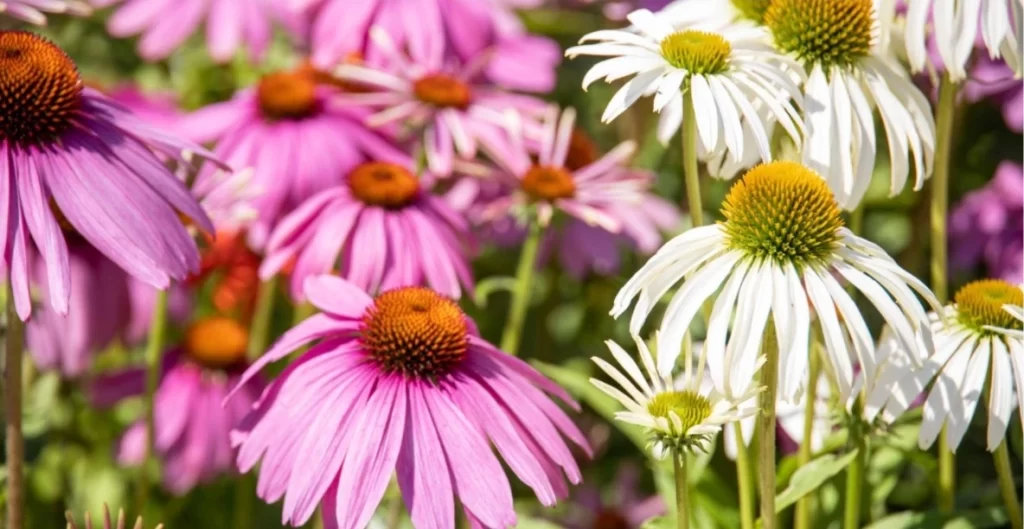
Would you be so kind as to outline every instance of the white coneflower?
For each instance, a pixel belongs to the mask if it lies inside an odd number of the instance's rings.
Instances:
[[[824,176],[844,209],[852,210],[861,202],[870,182],[878,148],[873,113],[876,108],[883,123],[890,157],[891,175],[890,193],[896,194],[905,187],[910,171],[908,157],[913,159],[916,190],[931,175],[935,146],[935,125],[928,100],[893,59],[885,54],[879,40],[879,22],[871,0],[773,0],[764,14],[764,24],[771,31],[776,47],[802,63],[809,74],[803,87],[806,134],[803,146],[803,162]]]
[[[828,364],[839,386],[841,400],[849,396],[854,376],[850,349],[870,377],[876,366],[874,342],[860,311],[835,276],[844,278],[878,309],[908,350],[917,351],[915,332],[927,326],[927,316],[912,289],[934,305],[939,306],[927,286],[904,270],[877,245],[860,238],[844,227],[836,201],[819,174],[795,162],[774,162],[755,167],[733,186],[723,204],[724,223],[692,229],[665,244],[619,291],[611,314],[618,317],[637,299],[630,327],[637,334],[657,302],[675,283],[682,283],[666,309],[661,324],[658,367],[663,376],[671,372],[678,357],[682,339],[705,300],[721,288],[711,313],[705,345],[711,375],[718,389],[727,395],[731,388],[744,386],[752,380],[763,336],[775,334],[778,348],[779,387],[784,398],[794,398],[807,378],[809,335],[812,309],[820,323],[826,347]],[[765,333],[770,320],[777,332]]]
[[[762,24],[764,15],[771,0],[676,0],[659,11],[658,15],[663,17],[671,24],[676,27],[698,26],[717,29],[735,26],[754,26]]]
[[[757,410],[754,400],[759,390],[753,383],[745,393],[728,398],[710,386],[702,384],[704,377],[704,353],[694,351],[698,357],[696,361],[688,358],[682,375],[673,380],[672,376],[659,373],[652,355],[643,339],[635,338],[639,351],[643,371],[624,349],[611,340],[606,342],[619,368],[595,356],[592,360],[618,384],[618,388],[597,379],[590,379],[596,387],[621,403],[626,409],[615,414],[616,419],[645,428],[650,437],[650,447],[655,457],[662,459],[671,453],[705,448],[712,437],[726,424],[753,415]],[[759,361],[754,359],[756,372]]]
[[[847,413],[856,414],[867,423],[887,425],[893,423],[896,419],[910,408],[916,395],[907,398],[906,393],[898,389],[901,383],[919,368],[921,363],[920,359],[913,359],[890,327],[884,327],[876,351],[877,367],[870,377],[865,371],[859,372],[854,382],[853,389],[846,403]],[[927,352],[931,347],[931,343],[921,343],[926,338],[930,338],[930,334],[918,333],[918,350]],[[862,399],[858,409],[855,413],[855,403],[858,398]]]
[[[928,59],[927,46],[929,21],[934,32],[935,46],[952,82],[963,81],[967,76],[967,68],[977,40],[977,34],[980,27],[983,42],[991,58],[995,59],[1002,57],[1018,76],[1022,73],[1022,60],[1020,31],[1024,20],[1024,4],[1018,0],[957,1],[953,0],[907,0],[905,36],[907,56],[913,69],[918,72],[926,67]]]
[[[933,314],[934,351],[921,368],[904,377],[894,395],[898,395],[900,404],[915,398],[933,381],[933,385],[925,403],[919,443],[922,448],[927,448],[934,442],[945,424],[948,444],[954,452],[965,435],[987,384],[990,396],[988,404],[987,447],[992,452],[1003,442],[1012,411],[1015,385],[1019,408],[1024,409],[1024,323],[1020,318],[1024,295],[1019,287],[999,280],[981,280],[967,284],[956,293],[953,303],[944,309],[945,323]],[[886,410],[890,411],[893,404],[889,403]],[[1007,311],[1003,305],[1014,307]]]
[[[571,47],[566,56],[590,55],[610,58],[597,63],[586,75],[583,82],[584,89],[599,78],[612,81],[632,76],[612,97],[602,117],[605,122],[612,121],[642,96],[654,95],[654,110],[660,113],[657,135],[661,142],[667,143],[681,126],[684,115],[684,92],[692,98],[700,146],[706,153],[713,154],[727,151],[733,160],[739,161],[747,149],[756,148],[762,160],[771,160],[769,129],[755,108],[762,104],[795,140],[799,141],[802,125],[792,99],[800,99],[799,90],[787,72],[801,71],[797,64],[765,45],[758,30],[737,28],[714,33],[691,29],[676,30],[665,20],[657,17],[648,10],[641,9],[627,16],[640,33],[624,30],[600,30],[584,36],[580,42],[598,42]],[[744,141],[745,131],[749,131],[755,141]]]

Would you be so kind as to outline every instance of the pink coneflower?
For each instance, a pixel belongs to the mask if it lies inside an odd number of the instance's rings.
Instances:
[[[318,341],[273,382],[237,431],[238,467],[249,472],[262,456],[257,494],[270,503],[284,498],[283,521],[298,526],[306,522],[321,502],[327,527],[358,529],[367,526],[395,471],[414,526],[454,529],[456,496],[476,527],[507,528],[516,523],[509,480],[489,443],[493,444],[512,471],[534,491],[543,505],[551,505],[569,493],[562,473],[574,484],[582,478],[564,436],[590,454],[586,441],[571,419],[544,393],[550,393],[574,408],[578,407],[564,391],[525,362],[501,352],[477,335],[474,324],[452,300],[424,287],[401,287],[372,298],[354,285],[331,275],[308,279],[306,294],[321,312],[290,330],[245,373],[242,382],[302,345]]]
[[[367,160],[389,155],[395,148],[380,136],[366,129],[362,122],[364,116],[357,108],[333,106],[328,99],[337,92],[337,88],[319,83],[317,73],[304,66],[290,71],[282,71],[264,76],[257,86],[237,93],[232,100],[203,108],[182,120],[182,131],[195,141],[204,142],[217,141],[215,152],[231,167],[238,170],[253,168],[249,184],[261,193],[250,201],[258,216],[249,229],[250,244],[261,249],[270,231],[283,215],[314,194],[333,185],[339,175]],[[218,172],[210,170],[201,173],[195,186],[205,186]]]
[[[79,16],[86,16],[92,12],[87,4],[76,0],[0,0],[0,20],[7,16],[36,25],[44,25],[48,22],[45,13],[69,14]]]
[[[601,157],[576,169],[569,155],[575,128],[575,109],[569,108],[559,113],[554,107],[544,116],[537,138],[528,137],[517,116],[509,115],[505,134],[482,136],[481,147],[499,167],[498,177],[514,191],[492,202],[483,215],[485,219],[504,215],[511,211],[518,216],[524,207],[531,205],[536,207],[538,219],[542,226],[548,225],[557,209],[591,226],[596,226],[613,233],[620,233],[643,201],[650,183],[649,178],[639,177],[637,172],[626,170],[625,165],[636,149],[632,141],[623,142]]]
[[[234,451],[230,443],[230,431],[250,411],[263,389],[259,381],[235,392],[232,401],[224,403],[225,396],[239,383],[241,374],[249,366],[244,362],[249,332],[234,320],[222,317],[210,317],[195,322],[187,329],[182,345],[166,354],[161,378],[154,397],[155,447],[164,464],[164,486],[174,494],[184,494],[196,485],[233,471]],[[146,374],[142,368],[97,377],[91,394],[97,406],[110,406],[125,398],[141,395],[144,391]],[[142,464],[146,453],[146,428],[144,420],[139,420],[126,431],[121,440],[117,456],[122,465]]]
[[[260,274],[265,280],[295,261],[291,273],[291,291],[295,299],[304,299],[303,287],[306,277],[330,272],[340,267],[341,275],[364,290],[374,292],[406,285],[426,284],[448,296],[459,298],[463,288],[472,289],[472,278],[467,257],[468,223],[443,200],[428,191],[431,175],[416,176],[413,159],[396,151],[389,158],[364,162],[348,172],[333,175],[335,185],[309,199],[282,220],[270,237]]]
[[[372,28],[370,37],[378,44],[384,67],[345,63],[334,71],[340,79],[368,86],[367,93],[341,95],[338,100],[374,108],[378,111],[367,118],[366,123],[373,127],[402,123],[423,131],[423,142],[428,168],[437,175],[448,176],[452,171],[456,154],[463,159],[472,159],[476,156],[477,142],[480,136],[495,129],[503,113],[511,110],[534,115],[545,107],[544,103],[532,97],[504,92],[481,78],[480,73],[491,59],[490,54],[484,53],[465,63],[451,59],[440,48],[426,57],[410,60],[381,28]]]
[[[93,356],[121,335],[128,323],[130,306],[128,276],[115,264],[79,237],[70,237],[68,241],[68,266],[71,290],[74,292],[66,315],[57,314],[51,306],[48,295],[49,287],[46,281],[39,281],[38,287],[42,298],[41,305],[26,325],[26,343],[36,365],[43,370],[58,370],[64,377],[73,378],[83,375],[91,365]],[[45,262],[37,256],[34,260],[34,277],[38,279],[46,278]]]
[[[138,46],[139,55],[148,60],[159,60],[168,57],[205,23],[207,46],[210,55],[216,62],[228,62],[242,46],[247,47],[250,58],[256,60],[261,58],[269,45],[272,37],[272,20],[275,6],[272,0],[90,0],[94,7],[103,8],[118,4],[123,4],[110,18],[107,25],[110,33],[117,37],[128,37],[141,34]]]
[[[199,257],[195,243],[182,221],[182,216],[205,231],[213,231],[207,215],[178,178],[157,157],[184,163],[183,151],[213,156],[198,146],[164,134],[143,123],[103,95],[83,85],[73,61],[56,45],[32,33],[0,30],[0,174],[0,196],[4,197],[0,243],[19,316],[26,320],[31,313],[29,244],[38,247],[46,264],[50,303],[57,314],[67,313],[70,284],[67,246],[59,219],[133,276],[158,288],[166,288],[172,279],[182,279],[199,266]]]
[[[565,529],[640,529],[646,521],[665,514],[667,510],[664,500],[658,495],[645,497],[640,494],[640,472],[638,467],[628,462],[619,466],[609,494],[603,496],[600,488],[584,486],[579,488],[574,494],[568,511],[561,524]]]

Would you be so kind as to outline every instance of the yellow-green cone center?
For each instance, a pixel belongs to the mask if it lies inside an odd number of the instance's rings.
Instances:
[[[805,63],[825,67],[850,65],[860,58],[869,54],[873,38],[874,10],[871,0],[772,0],[764,14],[764,23],[771,31],[776,45],[779,49],[794,55]]]
[[[692,30],[685,30],[673,33],[664,38],[660,44],[662,55],[668,63],[677,68],[685,70],[693,74],[715,74],[723,72],[728,67],[728,60],[731,53],[731,44],[718,34]]]
[[[765,13],[772,0],[731,0],[734,8],[739,11],[742,17],[758,24],[763,24]]]
[[[799,270],[808,265],[825,265],[840,238],[838,231],[843,225],[839,207],[827,185],[819,175],[799,163],[784,161],[777,161],[757,166],[749,171],[730,190],[725,199],[722,212],[726,220],[723,226],[729,246],[740,251],[757,260],[768,259],[779,265],[790,263]]]
[[[1024,306],[1024,292],[1016,286],[1001,280],[986,279],[969,283],[960,289],[954,297],[958,319],[963,325],[980,332],[985,332],[983,327],[988,326],[1010,329],[1022,330],[1023,324],[1004,309],[1003,305],[1008,305]]]
[[[711,416],[711,404],[708,399],[696,393],[689,391],[670,391],[656,394],[647,405],[648,412],[653,416],[668,419],[670,424],[674,425],[673,413],[683,425],[679,434],[683,434],[691,428],[700,424]]]

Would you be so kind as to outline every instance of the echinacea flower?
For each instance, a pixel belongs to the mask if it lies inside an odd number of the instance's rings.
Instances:
[[[972,269],[980,263],[984,264],[989,277],[1000,279],[1013,283],[1024,283],[1024,167],[1015,162],[1003,161],[997,168],[994,176],[986,186],[966,194],[953,208],[949,221],[950,265],[958,269]]]
[[[569,495],[563,474],[574,484],[582,479],[565,437],[590,454],[584,436],[546,392],[577,408],[565,392],[525,362],[498,350],[477,335],[474,324],[452,300],[424,287],[401,287],[372,298],[356,286],[337,277],[321,276],[307,280],[306,296],[323,313],[311,317],[287,332],[243,377],[242,384],[259,370],[305,344],[315,344],[278,376],[236,433],[239,467],[246,473],[262,458],[257,493],[269,503],[284,498],[283,521],[298,526],[308,521],[319,503],[328,527],[359,529],[367,525],[395,473],[414,526],[455,529],[456,497],[475,527],[506,528],[517,523],[510,484],[491,442],[512,471],[548,506]]]
[[[664,500],[658,495],[645,497],[640,494],[640,468],[630,463],[622,463],[619,467],[610,486],[610,494],[603,494],[600,488],[592,485],[579,487],[574,493],[566,515],[560,521],[560,526],[566,529],[640,529],[646,521],[665,514],[667,510]]]
[[[911,371],[901,379],[896,392],[898,404],[912,400],[932,384],[925,404],[918,444],[925,449],[935,441],[945,424],[947,441],[951,450],[955,451],[966,433],[979,403],[988,408],[988,416],[986,437],[988,450],[993,451],[1003,442],[1013,409],[1015,392],[1019,409],[1024,410],[1024,351],[1024,322],[1020,318],[1020,308],[1024,303],[1024,293],[1018,286],[1003,281],[987,279],[968,283],[955,294],[953,303],[932,316],[932,330],[934,337],[934,353],[924,361],[923,367]],[[1004,306],[1018,307],[1007,311]]]
[[[215,151],[229,166],[239,171],[252,168],[248,183],[226,180],[223,172],[211,169],[200,174],[195,184],[198,189],[244,189],[256,188],[258,194],[246,200],[257,216],[249,228],[250,243],[258,249],[263,247],[270,232],[283,215],[314,194],[333,185],[339,175],[344,174],[357,165],[395,150],[382,136],[366,130],[362,123],[363,115],[353,108],[340,108],[329,101],[337,92],[337,88],[319,82],[317,73],[307,66],[265,75],[255,87],[239,92],[229,101],[205,107],[182,119],[181,131],[195,141],[204,142],[216,141]]]
[[[78,0],[0,0],[0,18],[9,17],[36,25],[44,25],[48,22],[45,13],[69,14],[79,16],[85,16],[91,13],[90,6]]]
[[[429,170],[440,176],[447,176],[452,172],[456,157],[471,161],[476,155],[480,135],[497,128],[496,117],[510,110],[533,115],[546,106],[543,102],[533,97],[505,92],[479,76],[482,70],[492,58],[489,54],[483,53],[466,62],[453,61],[440,50],[418,60],[413,60],[400,50],[383,29],[374,27],[369,36],[376,42],[384,55],[383,66],[343,64],[333,72],[340,79],[367,87],[364,93],[340,95],[339,101],[374,109],[374,113],[366,118],[366,123],[372,127],[400,124],[422,131],[424,152]]]
[[[683,337],[706,299],[721,288],[710,315],[705,343],[710,373],[717,389],[727,394],[750,383],[769,320],[774,327],[778,350],[780,395],[792,400],[807,383],[809,335],[812,309],[821,327],[827,352],[825,365],[837,382],[844,403],[854,382],[853,355],[870,378],[878,365],[873,338],[858,307],[836,278],[841,277],[863,294],[889,324],[903,345],[920,359],[915,333],[928,327],[927,315],[912,290],[937,308],[938,302],[923,283],[901,267],[878,246],[845,229],[835,198],[819,175],[796,162],[774,162],[755,167],[730,189],[722,207],[723,222],[690,230],[666,243],[619,291],[611,314],[618,317],[637,299],[629,328],[637,334],[660,298],[677,283],[682,283],[665,310],[658,345],[660,374],[669,375],[679,356]]]
[[[128,325],[130,312],[129,278],[117,265],[79,237],[70,237],[68,241],[68,267],[72,294],[66,315],[58,314],[51,306],[47,295],[50,287],[45,281],[39,281],[38,287],[42,298],[41,305],[27,324],[25,337],[28,348],[36,365],[43,370],[58,370],[64,377],[75,378],[85,374],[91,365],[93,356],[123,334]],[[46,277],[45,264],[42,259],[35,257],[33,278],[41,279]]]
[[[208,317],[194,322],[187,328],[181,346],[167,351],[154,398],[155,444],[158,455],[164,463],[163,484],[173,494],[184,494],[199,484],[233,472],[234,451],[230,442],[230,432],[249,412],[262,391],[262,382],[254,381],[234,393],[231,401],[225,402],[226,396],[238,383],[242,374],[248,366],[245,359],[248,340],[248,330],[232,319],[221,317]],[[99,406],[110,406],[125,398],[141,395],[144,391],[146,375],[145,369],[138,368],[97,377],[92,388],[93,401]],[[117,456],[120,464],[137,465],[145,460],[147,449],[145,420],[139,420],[126,431],[120,441]]]
[[[1018,0],[990,0],[973,2],[940,0],[907,0],[907,6],[905,30],[906,49],[909,62],[915,71],[924,70],[928,59],[927,46],[929,24],[934,33],[934,41],[939,55],[951,79],[955,82],[966,79],[979,28],[984,45],[991,59],[1004,58],[1006,62],[1019,76],[1022,72],[1021,31],[1024,20],[1024,5]]]
[[[803,163],[824,176],[843,210],[854,210],[861,201],[870,183],[878,149],[873,109],[879,112],[888,144],[891,174],[890,192],[895,195],[905,187],[910,169],[908,157],[912,158],[915,177],[914,189],[918,190],[931,174],[935,147],[935,123],[928,100],[880,42],[879,18],[871,0],[774,0],[768,7],[764,17],[765,26],[770,30],[776,47],[804,65],[809,75],[803,85],[803,107],[806,129],[802,150]]]
[[[26,320],[31,313],[29,246],[35,244],[46,264],[46,279],[52,309],[60,314],[67,313],[70,288],[67,247],[62,227],[76,232],[131,275],[157,288],[166,288],[172,279],[183,279],[200,264],[196,245],[181,218],[209,233],[213,228],[205,212],[161,158],[185,164],[185,151],[204,157],[213,157],[202,148],[150,127],[98,92],[83,85],[74,62],[56,45],[32,33],[0,30],[0,97],[5,102],[0,110],[0,196],[4,196],[0,245],[19,317]]]
[[[138,50],[140,56],[151,61],[167,58],[204,24],[205,24],[207,48],[211,57],[217,62],[224,63],[233,58],[237,50],[246,47],[252,60],[261,58],[271,42],[273,12],[275,0],[248,0],[241,2],[234,0],[90,0],[95,8],[105,8],[118,4],[122,4],[109,18],[107,28],[111,35],[118,37],[140,36]]]
[[[188,283],[204,288],[210,287],[210,301],[218,313],[238,315],[244,319],[250,317],[255,305],[259,283],[258,270],[261,258],[246,245],[244,233],[221,230],[212,240],[208,240],[202,250],[202,258],[200,272],[191,278]]]
[[[736,394],[731,398],[703,384],[706,355],[706,350],[696,352],[698,358],[694,361],[689,355],[695,351],[687,350],[688,355],[681,376],[661,373],[646,343],[634,334],[644,371],[621,346],[610,340],[606,343],[618,365],[617,367],[598,357],[591,358],[603,371],[617,383],[618,388],[595,378],[590,379],[591,383],[624,406],[626,410],[615,413],[615,418],[623,422],[643,427],[649,438],[649,447],[656,458],[663,459],[671,453],[706,449],[710,441],[726,424],[741,420],[758,412],[757,406],[751,404],[761,390],[752,382],[743,394]],[[752,369],[755,374],[763,362],[762,358],[752,360]],[[660,349],[657,364],[662,364]]]
[[[104,504],[103,525],[99,527],[95,526],[90,513],[86,512],[84,518],[84,524],[81,529],[126,529],[126,518],[123,510],[119,510],[118,513],[116,525],[112,522],[108,506]],[[65,515],[67,522],[67,529],[79,529],[79,527],[76,523],[71,512],[66,512]],[[133,529],[143,529],[143,521],[141,516],[136,519]],[[162,529],[164,524],[159,524],[153,529]]]
[[[656,13],[675,27],[701,26],[705,28],[718,29],[736,26],[759,26],[763,24],[765,11],[772,0],[675,0]]]
[[[293,263],[290,275],[292,297],[304,300],[304,282],[309,277],[340,269],[340,275],[364,290],[374,292],[403,286],[425,284],[447,296],[459,298],[464,288],[472,290],[473,282],[467,255],[470,243],[468,223],[442,199],[429,192],[433,177],[426,173],[417,175],[414,161],[405,154],[396,152],[389,157],[360,164],[348,172],[333,175],[334,185],[310,198],[281,220],[267,243],[265,260],[260,268],[260,278],[267,279]]]
[[[771,160],[770,133],[755,106],[763,106],[795,141],[799,141],[802,126],[794,100],[799,107],[799,89],[789,76],[802,70],[797,64],[765,45],[758,31],[742,28],[728,28],[717,34],[694,29],[675,30],[666,20],[643,9],[630,13],[629,18],[640,33],[624,30],[602,30],[585,35],[580,42],[598,41],[569,48],[565,54],[569,57],[584,55],[610,57],[590,68],[583,81],[584,90],[597,79],[612,81],[632,76],[612,97],[602,117],[603,122],[612,121],[643,96],[654,95],[654,111],[660,113],[657,135],[661,143],[667,143],[681,126],[684,114],[684,91],[692,101],[701,148],[710,155],[728,151],[733,160],[739,160],[747,149],[756,149],[764,161]],[[753,135],[754,145],[744,144],[744,133],[748,129]]]

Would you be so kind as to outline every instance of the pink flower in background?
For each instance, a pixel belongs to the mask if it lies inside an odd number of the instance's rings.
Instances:
[[[985,187],[968,193],[953,209],[949,222],[950,259],[952,266],[963,269],[972,268],[980,262],[985,264],[989,276],[1018,284],[1024,282],[1024,167],[1014,162],[1004,161],[999,165],[993,178]]]
[[[467,254],[469,242],[468,223],[442,199],[431,194],[429,190],[433,176],[416,176],[413,159],[396,150],[389,155],[357,166],[347,173],[333,174],[334,186],[312,197],[280,221],[270,238],[259,274],[265,280],[294,262],[291,272],[291,294],[296,299],[304,299],[303,286],[307,277],[339,270],[341,275],[364,290],[374,292],[399,286],[424,284],[453,298],[459,298],[463,288],[472,289],[472,277]]]
[[[263,383],[255,380],[237,391],[228,403],[225,399],[230,390],[237,385],[244,370],[249,366],[244,362],[249,331],[233,320],[216,317],[199,320],[188,328],[181,346],[166,353],[160,380],[154,399],[156,449],[164,463],[164,486],[173,494],[184,494],[197,485],[234,471],[234,451],[230,443],[230,432],[252,408],[263,389]],[[92,387],[92,399],[97,406],[111,406],[124,399],[144,394],[146,372],[137,368],[118,373],[98,376]],[[142,464],[146,453],[146,429],[144,420],[139,420],[126,431],[120,442],[117,455],[118,461],[124,465]]]
[[[512,111],[535,114],[544,108],[544,103],[533,97],[503,92],[481,78],[479,74],[492,58],[489,54],[477,56],[471,63],[454,62],[438,52],[415,61],[409,59],[381,28],[373,28],[371,38],[377,43],[387,66],[377,67],[346,63],[334,71],[343,80],[368,86],[367,92],[339,95],[339,101],[375,109],[375,113],[366,118],[366,123],[372,127],[401,124],[423,129],[423,142],[428,168],[437,175],[448,176],[453,171],[456,155],[466,160],[475,158],[479,136],[497,128],[496,123],[505,112]]]
[[[44,25],[48,22],[45,13],[68,14],[79,16],[85,16],[91,13],[89,5],[81,1],[75,0],[0,0],[0,20],[6,16],[36,25]]]
[[[253,169],[246,187],[259,193],[248,201],[256,217],[249,230],[250,244],[262,249],[269,234],[281,217],[311,196],[335,184],[339,178],[360,163],[387,155],[395,149],[383,137],[366,129],[362,122],[364,116],[359,109],[338,107],[329,101],[338,89],[318,83],[317,73],[306,66],[293,70],[265,75],[256,87],[239,92],[229,101],[208,106],[181,120],[181,131],[198,142],[216,141],[215,152],[230,166],[238,171]],[[223,179],[223,173],[210,169],[200,174],[195,185],[200,188],[217,185],[217,179]]]
[[[657,494],[645,497],[639,494],[641,474],[640,467],[630,463],[620,464],[610,488],[610,494],[602,495],[601,489],[591,486],[582,486],[574,493],[566,515],[561,521],[561,526],[567,529],[640,529],[645,522],[655,517],[665,515],[667,510],[664,500]]]
[[[239,466],[244,473],[260,464],[257,494],[269,503],[284,499],[283,522],[301,526],[321,503],[326,528],[359,529],[367,526],[394,473],[414,526],[455,529],[457,498],[474,527],[505,528],[516,524],[511,485],[491,443],[514,474],[533,490],[542,504],[549,506],[569,493],[563,474],[574,484],[582,479],[565,437],[590,454],[581,432],[547,393],[577,409],[570,396],[528,364],[498,350],[478,336],[473,323],[452,300],[424,287],[401,287],[372,298],[357,287],[337,277],[321,276],[307,280],[306,293],[313,305],[323,311],[291,329],[247,371],[239,387],[268,364],[307,344],[313,346],[274,380],[236,433]]]
[[[47,281],[39,281],[37,286],[41,294],[41,305],[26,326],[26,343],[36,365],[42,370],[58,370],[64,377],[75,378],[85,374],[92,364],[92,357],[122,334],[128,324],[130,303],[128,287],[129,278],[119,267],[79,237],[68,237],[68,259],[70,286],[72,294],[66,316],[56,313],[50,306]],[[46,278],[45,264],[42,259],[36,258],[34,278]]]
[[[1019,133],[1024,132],[1024,85],[1020,79],[1016,78],[1011,68],[1002,60],[993,59],[982,53],[976,53],[976,59],[970,70],[968,79],[964,82],[963,95],[966,101],[973,103],[984,100],[988,100],[1002,108],[1002,114],[1007,127],[1014,132]]]
[[[129,290],[130,308],[129,320],[124,333],[124,337],[127,345],[139,345],[145,343],[152,323],[153,311],[159,290],[145,283],[129,278],[128,285]],[[175,323],[182,323],[187,320],[193,309],[193,302],[192,295],[183,283],[175,282],[168,289],[168,318]]]
[[[94,7],[103,8],[121,4],[108,21],[108,30],[113,36],[122,37],[141,35],[138,46],[139,53],[145,60],[159,60],[168,57],[204,24],[209,55],[217,62],[228,62],[240,48],[246,47],[251,58],[256,59],[262,57],[270,43],[272,35],[272,22],[276,0],[90,0]]]
[[[0,196],[4,197],[0,218],[8,219],[0,230],[0,244],[19,316],[26,320],[31,312],[29,246],[38,247],[45,265],[50,307],[59,314],[67,314],[71,292],[68,251],[63,228],[75,231],[129,274],[157,288],[166,288],[173,279],[183,279],[200,265],[197,246],[182,221],[183,216],[204,232],[214,228],[200,206],[163,160],[186,164],[185,151],[204,158],[214,156],[197,145],[175,138],[150,126],[98,92],[83,85],[74,63],[63,51],[45,39],[26,32],[0,31],[0,91],[6,98],[0,113]]]

